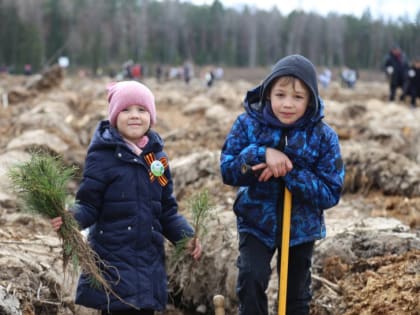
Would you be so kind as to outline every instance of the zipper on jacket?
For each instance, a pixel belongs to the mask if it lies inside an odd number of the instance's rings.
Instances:
[[[279,187],[277,203],[276,207],[277,209],[277,234],[275,239],[276,241],[276,247],[279,248],[280,246],[282,231],[282,219],[284,200],[284,194],[285,184],[282,178],[280,178],[279,181]],[[288,143],[287,131],[284,131],[280,139],[277,149],[283,152]]]

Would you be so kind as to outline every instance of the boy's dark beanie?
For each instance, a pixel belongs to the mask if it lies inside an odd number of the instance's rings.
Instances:
[[[261,99],[264,99],[268,90],[270,86],[274,81],[276,79],[281,76],[292,76],[296,77],[305,83],[312,93],[314,100],[317,100],[318,96],[318,90],[316,69],[310,60],[303,56],[295,54],[287,56],[281,59],[274,65],[270,74],[263,80],[261,92]]]

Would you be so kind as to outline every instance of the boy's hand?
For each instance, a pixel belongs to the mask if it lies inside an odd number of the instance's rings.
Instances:
[[[266,168],[262,172],[259,178],[260,181],[266,181],[273,176],[276,178],[284,176],[293,169],[293,165],[289,158],[282,152],[278,150],[271,148],[266,148]],[[259,170],[263,168],[260,163],[254,167],[259,167]]]
[[[262,163],[254,165],[251,169],[255,173],[257,177],[258,175],[258,180],[261,181],[268,181],[273,175],[273,174],[266,163]]]
[[[195,237],[196,238],[193,238],[188,242],[187,247],[192,257],[197,261],[200,259],[202,252],[202,248],[201,243],[199,239]]]

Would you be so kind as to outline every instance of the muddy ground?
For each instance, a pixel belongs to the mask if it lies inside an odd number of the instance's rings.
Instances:
[[[326,212],[328,237],[317,243],[314,264],[312,315],[343,314],[420,314],[420,242],[419,238],[420,212],[420,109],[411,110],[407,103],[387,103],[387,84],[376,76],[362,77],[354,89],[344,89],[337,80],[321,92],[326,104],[326,120],[339,134],[347,172],[345,189],[341,202]],[[66,162],[82,169],[87,145],[98,120],[106,118],[106,99],[105,86],[111,79],[80,77],[51,69],[42,76],[25,77],[1,75],[0,80],[0,95],[9,95],[0,102],[0,273],[0,314],[81,314],[90,315],[96,312],[73,305],[74,287],[78,275],[70,272],[63,273],[61,266],[61,244],[47,221],[22,211],[8,185],[7,168],[15,162],[27,160],[31,148],[46,148],[63,156]],[[203,238],[205,252],[201,262],[194,264],[187,259],[174,267],[170,265],[173,249],[169,245],[167,251],[171,297],[166,314],[214,314],[212,299],[215,294],[224,294],[226,314],[235,314],[237,306],[235,291],[237,240],[234,217],[231,210],[236,190],[222,184],[218,168],[219,150],[235,117],[242,111],[241,102],[246,91],[257,83],[257,79],[245,80],[245,71],[233,71],[209,89],[200,78],[196,78],[188,85],[181,81],[157,82],[151,77],[144,80],[156,94],[158,121],[156,128],[164,138],[174,175],[175,189],[181,211],[190,218],[190,200],[196,193],[207,190],[213,204],[213,215],[207,224],[208,229]],[[271,309],[274,315],[277,285],[274,273],[268,291]],[[76,178],[69,187],[69,195],[73,195],[78,183]]]

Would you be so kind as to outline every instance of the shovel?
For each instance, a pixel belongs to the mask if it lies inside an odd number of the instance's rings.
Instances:
[[[278,305],[278,315],[285,315],[286,313],[287,284],[288,278],[289,247],[290,237],[291,208],[292,202],[292,196],[290,191],[285,187],[284,198],[283,216],[282,225],[281,254],[280,269],[279,282]]]
[[[215,315],[225,315],[224,300],[224,296],[219,294],[213,297],[213,302],[215,309]]]
[[[290,231],[291,216],[292,196],[290,191],[285,187],[284,196],[283,214],[282,225],[281,255],[280,269],[279,282],[278,305],[278,315],[286,315],[286,308],[287,286],[289,253]],[[246,164],[242,164],[241,169],[241,173],[244,174],[252,172],[252,166]]]

